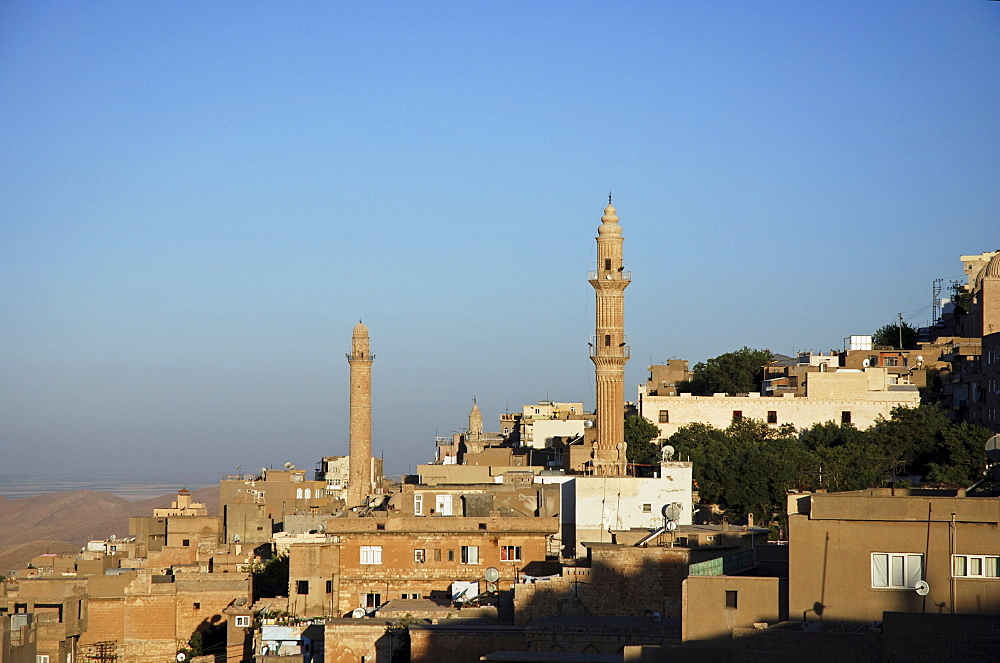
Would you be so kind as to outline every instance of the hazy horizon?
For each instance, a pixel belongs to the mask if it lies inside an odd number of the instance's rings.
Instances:
[[[347,361],[352,327],[362,318],[371,332],[373,367],[373,450],[395,476],[433,459],[435,435],[463,429],[474,396],[491,431],[501,413],[544,399],[593,403],[593,367],[586,348],[594,326],[594,294],[586,278],[609,188],[620,218],[633,280],[625,295],[625,323],[631,349],[624,394],[631,400],[649,365],[674,357],[698,361],[747,345],[783,353],[835,350],[850,334],[866,334],[902,315],[915,326],[930,322],[932,279],[963,280],[959,255],[1000,249],[1000,2],[858,2],[828,3],[327,3],[298,5],[15,2],[0,5],[0,330],[0,432],[4,469],[61,473],[225,472],[291,463],[310,471],[323,456],[347,454]]]

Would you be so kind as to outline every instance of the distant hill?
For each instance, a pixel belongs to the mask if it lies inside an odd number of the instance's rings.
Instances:
[[[34,556],[47,552],[60,552],[78,550],[90,539],[105,539],[112,535],[124,537],[128,534],[128,518],[134,516],[152,516],[152,509],[169,507],[176,498],[176,493],[139,501],[129,501],[110,493],[85,490],[50,493],[31,497],[12,499],[0,498],[0,574],[9,569],[22,567]],[[212,486],[191,491],[193,501],[206,503],[209,514],[219,515],[219,488]]]

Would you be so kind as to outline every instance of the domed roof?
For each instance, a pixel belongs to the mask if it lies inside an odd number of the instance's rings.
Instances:
[[[619,219],[616,213],[616,209],[609,203],[605,209],[602,218],[602,225],[598,228],[599,235],[610,235],[614,236],[621,235],[621,228],[618,223]]]
[[[367,337],[369,334],[368,329],[359,319],[359,323],[354,327],[352,335],[355,337]]]
[[[996,279],[1000,279],[1000,253],[993,256],[982,272],[982,276],[985,278]]]

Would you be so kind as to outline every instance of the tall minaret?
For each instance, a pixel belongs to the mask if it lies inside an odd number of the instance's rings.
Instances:
[[[351,351],[347,356],[350,367],[350,427],[348,507],[361,505],[372,491],[371,430],[371,373],[374,357],[369,348],[369,335],[367,327],[360,322],[353,329]]]
[[[623,239],[618,217],[609,196],[609,203],[604,211],[597,241],[597,270],[590,273],[589,281],[596,291],[596,334],[591,346],[591,358],[596,368],[596,440],[593,455],[594,474],[601,476],[624,476],[626,472],[626,448],[624,437],[624,367],[629,357],[629,347],[625,344],[623,312],[624,291],[630,282],[630,272],[624,271],[623,256]]]

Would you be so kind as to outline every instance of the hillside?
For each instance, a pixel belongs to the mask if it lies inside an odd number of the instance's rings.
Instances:
[[[46,552],[60,552],[80,549],[90,539],[103,539],[113,535],[124,537],[128,534],[128,519],[132,516],[150,516],[154,508],[168,507],[176,497],[176,493],[139,501],[129,501],[109,493],[85,490],[50,493],[31,497],[12,499],[0,498],[0,573],[7,569],[21,567],[34,556]],[[219,488],[212,486],[191,491],[193,501],[206,503],[210,514],[217,515],[219,511]]]

